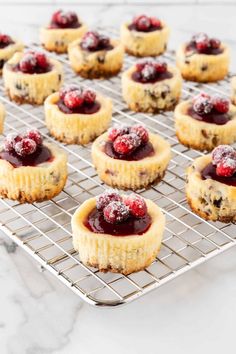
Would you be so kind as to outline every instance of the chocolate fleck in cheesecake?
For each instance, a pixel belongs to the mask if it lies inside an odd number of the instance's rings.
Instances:
[[[219,40],[215,38],[209,38],[207,34],[203,33],[198,33],[191,38],[190,42],[181,45],[177,52],[176,57],[176,63],[180,70],[183,77],[187,80],[195,81],[200,82],[212,82],[216,81],[221,80],[227,75],[229,68],[230,57],[229,48]]]
[[[122,74],[122,90],[123,98],[131,110],[139,112],[148,112],[153,113],[162,110],[172,110],[177,103],[181,94],[182,80],[180,73],[178,69],[164,62],[153,60],[143,60],[130,68]]]
[[[0,197],[19,201],[20,203],[29,202],[27,203],[39,202],[50,199],[60,193],[64,186],[67,178],[67,156],[63,151],[52,144],[44,143],[38,130],[30,130],[23,134],[10,134],[5,138],[3,146],[0,150]]]
[[[76,13],[72,11],[67,11],[59,10],[52,14],[51,20],[48,26],[41,28],[40,33],[40,41],[45,48],[50,51],[54,51],[58,53],[66,53],[69,43],[77,39],[82,37],[87,30],[87,26],[79,19]]]
[[[52,136],[61,141],[70,144],[87,144],[105,131],[108,127],[112,117],[112,101],[108,98],[89,89],[84,89],[80,86],[76,85],[68,85],[61,88],[58,92],[54,93],[47,98],[44,105],[45,109],[45,114],[46,124]]]
[[[111,271],[117,273],[128,274],[139,271],[150,265],[155,259],[160,249],[165,223],[165,218],[159,207],[155,203],[136,194],[125,195],[121,195],[112,190],[107,190],[96,198],[87,199],[76,211],[72,218],[73,243],[75,250],[79,251],[79,255],[82,262],[86,265],[97,268],[103,272]]]
[[[63,71],[61,63],[54,59],[48,58],[43,52],[30,51],[23,53],[18,52],[4,65],[3,72],[3,78],[6,91],[10,99],[19,103],[42,104],[47,96],[59,89],[63,80]]]
[[[2,72],[2,70],[5,63],[13,56],[15,52],[22,51],[24,47],[23,43],[21,41],[14,39],[8,35],[6,34],[0,33],[0,75]]]
[[[155,17],[149,17],[145,15],[140,15],[133,18],[132,22],[122,24],[121,29],[121,40],[124,46],[127,53],[139,57],[152,56],[156,56],[161,54],[166,51],[170,31],[168,26],[162,21]]]
[[[122,189],[130,189],[135,190],[147,187],[151,184],[159,182],[163,177],[171,157],[170,144],[158,135],[148,132],[144,126],[140,125],[124,126],[110,128],[108,132],[103,134],[95,140],[92,146],[92,159],[100,179],[108,185]]]
[[[236,140],[236,107],[227,99],[217,95],[211,96],[208,94],[203,92],[189,100],[179,103],[174,111],[176,134],[179,140],[182,144],[195,149],[211,151],[215,146],[223,144],[233,144]]]
[[[121,69],[123,64],[123,60],[124,52],[123,45],[117,40],[112,39],[97,32],[93,31],[88,31],[82,38],[75,41],[70,44],[68,50],[69,59],[73,70],[81,76],[85,78],[104,78],[116,75]]]
[[[210,154],[197,158],[187,170],[187,178],[186,191],[188,203],[194,212],[207,220],[236,223],[236,150],[232,147],[228,145],[220,145],[213,150],[212,154]]]

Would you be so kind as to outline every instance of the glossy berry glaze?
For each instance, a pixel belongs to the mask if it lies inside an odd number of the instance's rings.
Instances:
[[[51,162],[53,159],[51,152],[46,146],[42,145],[38,146],[36,151],[32,154],[31,154],[24,156],[17,155],[15,151],[8,152],[10,151],[4,151],[4,150],[0,152],[0,159],[8,161],[14,168],[25,166],[30,166],[34,167],[42,163],[47,162]]]
[[[211,163],[210,163],[201,171],[201,175],[202,179],[206,180],[207,179],[212,179],[221,183],[231,186],[236,187],[236,173],[234,173],[234,175],[230,177],[226,177],[217,175],[216,170],[216,166]]]
[[[145,32],[152,32],[163,29],[160,27],[152,26],[152,24],[149,28],[145,29]],[[138,30],[135,24],[133,23],[131,23],[128,27],[128,29],[132,31],[132,30],[135,31],[140,31],[142,30]]]
[[[95,233],[108,234],[116,236],[121,236],[140,235],[144,234],[149,228],[151,224],[151,217],[147,214],[141,218],[137,218],[130,216],[125,220],[120,223],[114,223],[114,224],[107,222],[104,218],[103,212],[96,209],[95,207],[90,213],[87,218],[84,224],[89,230]]]
[[[104,151],[109,157],[116,159],[128,161],[138,161],[144,159],[144,158],[153,156],[155,152],[153,146],[150,142],[143,144],[138,147],[132,152],[128,154],[119,154],[114,150],[113,146],[113,142],[109,141],[105,142]]]
[[[199,54],[214,55],[218,55],[222,53],[223,53],[223,49],[221,47],[217,48],[209,47],[203,52],[205,53],[199,53],[199,52],[196,47],[195,44],[190,42],[186,47],[186,52],[194,52]]]
[[[66,106],[63,100],[61,98],[57,103],[57,105],[60,110],[61,111],[66,114],[93,114],[99,111],[101,107],[100,103],[97,101],[91,104],[89,104],[85,102],[81,105],[72,109]]]
[[[166,79],[171,79],[173,77],[172,73],[171,73],[167,71],[162,73],[157,73],[159,74],[154,77],[156,78],[150,78],[148,81],[147,79],[143,80],[141,73],[137,71],[135,71],[134,73],[133,71],[132,77],[131,75],[133,81],[141,83],[154,83],[165,80]]]
[[[210,123],[218,125],[223,125],[232,119],[228,113],[221,113],[219,112],[214,109],[210,112],[206,114],[200,114],[196,112],[193,108],[194,107],[190,107],[188,110],[187,114],[193,118],[200,121],[208,123]]]

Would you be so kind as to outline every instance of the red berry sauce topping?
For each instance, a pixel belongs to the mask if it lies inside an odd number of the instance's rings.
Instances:
[[[111,45],[109,37],[103,35],[95,31],[88,31],[83,37],[80,43],[81,48],[84,50],[90,51],[109,50],[113,49],[113,46]]]
[[[173,76],[167,69],[167,64],[164,62],[157,61],[151,60],[145,60],[136,64],[136,70],[133,72],[132,77],[133,80],[140,83],[153,83],[167,79],[169,79]]]
[[[223,51],[220,40],[219,40],[215,38],[209,38],[207,34],[203,33],[198,33],[193,36],[191,40],[188,44],[186,48],[187,53],[188,52],[190,51],[197,52],[200,54],[216,55],[222,53]]]
[[[15,71],[20,71],[27,74],[38,74],[45,73],[50,71],[52,67],[49,60],[45,54],[41,52],[29,51],[24,53],[19,63],[12,68]]]
[[[203,179],[207,179],[211,178],[212,179],[228,185],[235,186],[236,188],[236,150],[232,147],[228,145],[220,145],[214,149],[212,153],[212,162],[206,166],[203,170],[201,174]]]
[[[8,46],[9,45],[14,43],[13,39],[8,35],[4,34],[0,34],[0,49],[2,49]]]
[[[192,106],[188,109],[188,113],[192,118],[209,123],[220,125],[226,124],[227,122],[231,120],[231,116],[229,112],[230,105],[230,101],[228,99],[221,97],[217,95],[211,96],[205,93],[201,93],[194,97],[192,101]]]
[[[81,26],[77,15],[75,12],[69,11],[57,10],[52,16],[51,21],[49,27],[50,29],[65,28],[77,28]]]
[[[133,126],[127,126],[113,127],[108,130],[108,140],[104,146],[104,152],[112,158],[130,161],[137,161],[150,156],[154,155],[154,149],[152,145],[149,140],[149,135],[147,130],[144,126],[140,125],[135,125]]]
[[[96,99],[96,94],[93,90],[85,89],[77,85],[68,85],[62,87],[59,92],[59,100],[57,103],[58,108],[65,114],[71,114],[75,113],[80,114],[92,114],[97,112],[100,108],[100,103]]]
[[[107,190],[96,198],[96,207],[91,212],[85,222],[86,227],[93,232],[104,234],[104,233],[116,236],[141,235],[148,230],[151,224],[151,219],[148,213],[146,202],[141,196],[134,194],[127,196],[122,196],[113,190]]]
[[[150,32],[162,29],[162,24],[160,20],[158,18],[154,17],[149,17],[145,15],[141,15],[134,17],[134,18],[132,22],[128,27],[130,30],[133,30],[141,32]]]
[[[47,147],[43,145],[42,137],[38,130],[29,130],[23,135],[14,133],[6,136],[4,143],[3,149],[0,153],[0,158],[9,162],[15,167],[28,166],[36,166],[41,163],[51,161],[52,159],[52,155],[50,151]]]

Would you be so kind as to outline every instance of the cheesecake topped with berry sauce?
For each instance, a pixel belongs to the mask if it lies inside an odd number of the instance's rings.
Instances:
[[[68,49],[69,60],[74,71],[83,77],[88,78],[101,78],[113,76],[117,74],[121,69],[123,62],[124,50],[122,45],[119,40],[111,39],[107,36],[100,33],[96,31],[87,31],[82,38],[71,43]]]
[[[95,267],[104,272],[110,271],[124,274],[128,274],[145,268],[154,260],[160,248],[165,222],[164,216],[157,205],[151,201],[136,194],[122,195],[114,190],[107,190],[97,197],[89,199],[80,206],[72,217],[72,221],[73,243],[75,250],[79,250],[80,258],[85,265]]]
[[[150,17],[146,15],[140,15],[135,17],[131,20],[133,21],[122,24],[121,29],[121,40],[124,46],[127,53],[136,56],[140,57],[151,56],[156,56],[162,54],[166,50],[169,37],[170,30],[164,22],[160,20],[156,17]]]
[[[176,61],[177,65],[181,71],[183,77],[187,80],[195,81],[200,82],[212,82],[217,81],[223,79],[227,75],[229,68],[229,63],[230,59],[229,48],[217,38],[210,38],[207,34],[203,33],[197,33],[192,37],[190,41],[181,45],[177,51],[176,56]]]
[[[51,16],[50,22],[46,27],[41,28],[40,33],[40,40],[42,44],[46,49],[50,51],[54,51],[58,53],[65,53],[67,50],[69,44],[75,40],[82,37],[87,30],[87,26],[82,22],[74,11],[70,11],[58,10]]]
[[[188,203],[195,213],[208,220],[236,223],[236,151],[232,146],[226,145],[220,145],[214,149],[212,153],[207,155],[202,156],[196,159],[187,171],[187,179],[186,190]]]
[[[218,95],[210,95],[204,92],[202,92],[194,97],[190,100],[184,101],[177,105],[174,115],[175,117],[175,122],[176,134],[180,142],[185,145],[200,150],[206,150],[210,151],[219,144],[230,144],[236,142],[236,107],[230,103],[229,99]]]
[[[170,147],[169,143],[158,135],[151,133],[141,124],[131,126],[115,126],[111,128],[105,133],[96,139],[92,146],[92,160],[99,176],[102,181],[111,186],[123,189],[131,189],[136,190],[147,186],[151,184],[159,182],[163,177],[171,156]]]
[[[4,86],[10,98],[18,103],[42,104],[45,98],[59,89],[63,80],[63,69],[61,63],[54,59],[48,57],[44,52],[29,50],[27,52],[21,53],[17,52],[5,65],[3,71]]]
[[[72,84],[62,87],[58,92],[54,93],[47,98],[44,105],[45,109],[45,116],[46,124],[51,134],[57,139],[69,144],[86,144],[93,140],[107,129],[111,120],[112,112],[112,103],[110,99],[92,90],[84,88],[78,85]]]
[[[44,142],[40,133],[38,130],[33,129],[21,134],[15,133],[7,135],[0,151],[0,197],[19,201],[21,203],[27,202],[28,203],[38,202],[50,199],[60,193],[65,184],[67,177],[67,156],[63,151],[54,145]]]
[[[163,110],[172,110],[177,103],[181,94],[182,80],[179,70],[171,65],[161,61],[152,59],[150,60],[143,60],[130,67],[129,69],[122,74],[122,91],[123,97],[131,110],[138,112],[147,112],[154,113]]]
[[[2,71],[2,69],[5,63],[6,62],[12,57],[14,53],[18,51],[22,51],[24,47],[22,42],[12,38],[12,37],[6,34],[2,33],[0,33],[0,74]]]
[[[52,162],[53,158],[52,154],[48,147],[43,144],[42,136],[38,130],[29,130],[25,135],[15,133],[7,135],[4,141],[3,149],[0,152],[0,159],[7,161],[15,168],[23,166],[29,166],[33,167],[46,162]]]

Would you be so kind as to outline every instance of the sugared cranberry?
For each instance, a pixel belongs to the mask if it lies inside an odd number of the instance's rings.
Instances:
[[[113,147],[116,152],[120,154],[128,154],[135,150],[141,144],[141,140],[139,136],[137,134],[131,133],[129,134],[127,134],[120,136],[117,137],[113,144]]]
[[[150,80],[155,79],[157,72],[155,66],[150,63],[149,63],[145,65],[141,72],[141,77],[142,75],[143,80],[149,81]]]
[[[151,25],[156,28],[161,28],[161,21],[155,17],[151,17],[150,20],[151,21]]]
[[[67,92],[64,98],[64,102],[67,107],[71,109],[81,106],[83,104],[84,100],[81,90],[73,90],[75,91],[71,91]]]
[[[69,84],[71,85],[68,85],[61,87],[59,91],[59,95],[60,99],[64,100],[64,98],[66,94],[67,93],[72,91],[79,90],[80,88],[79,86],[74,84]]]
[[[163,73],[167,71],[167,65],[165,62],[145,60],[146,61],[141,61],[136,64],[136,69],[138,73],[140,73],[141,76],[143,81],[148,81],[156,78],[158,74],[159,74]]]
[[[145,201],[142,197],[134,193],[124,198],[124,202],[129,209],[130,212],[133,216],[138,217],[142,217],[146,215],[147,213],[147,206]]]
[[[110,40],[109,37],[108,37],[104,35],[100,35],[99,38],[99,45],[102,47],[106,47],[110,44]]]
[[[94,91],[90,90],[87,90],[83,91],[83,96],[84,102],[88,103],[89,104],[93,104],[95,101],[96,97],[96,93]]]
[[[216,170],[216,174],[219,176],[229,177],[233,176],[236,171],[236,159],[226,158],[227,159],[223,159],[219,164],[217,164]]]
[[[158,73],[165,73],[167,70],[167,64],[164,62],[157,61],[156,63],[155,61],[155,68]]]
[[[105,220],[110,223],[118,223],[123,221],[127,219],[129,215],[129,210],[127,206],[122,202],[118,201],[113,201],[106,206],[103,211]]]
[[[83,37],[81,43],[81,47],[86,50],[94,50],[98,47],[99,43],[99,34],[96,32],[88,31]]]
[[[142,31],[148,31],[151,26],[151,21],[149,17],[145,15],[142,15],[135,17],[133,21],[134,25],[135,25],[137,30]]]
[[[23,136],[16,133],[12,133],[7,135],[4,141],[4,150],[7,151],[12,152],[15,148],[16,143],[20,142],[22,140]]]
[[[108,132],[108,139],[112,141],[116,141],[114,140],[119,136],[121,136],[129,133],[130,132],[130,128],[129,127],[124,125],[124,126],[117,127],[115,126],[109,129]]]
[[[102,210],[110,203],[114,201],[122,201],[122,198],[118,193],[111,189],[112,190],[107,190],[96,198],[96,206],[98,210]]]
[[[137,134],[140,138],[143,144],[147,143],[149,139],[149,135],[147,129],[142,125],[136,125],[131,127],[130,132],[133,133]]]
[[[37,146],[34,140],[27,138],[23,138],[23,139],[15,144],[15,151],[18,155],[23,156],[29,155],[35,152],[37,147]]]
[[[210,98],[206,97],[202,96],[204,95],[199,95],[199,96],[194,98],[193,103],[193,108],[196,113],[201,114],[207,114],[211,112],[213,108],[213,105]]]
[[[232,146],[228,145],[220,145],[214,149],[212,153],[212,162],[214,165],[218,165],[220,163],[224,160],[228,158],[232,159],[236,159],[236,151]]]
[[[33,73],[36,67],[37,63],[37,61],[35,55],[32,53],[25,53],[19,63],[20,70],[25,73]]]
[[[76,13],[71,11],[67,11],[59,10],[53,14],[51,22],[54,23],[55,23],[61,27],[64,28],[71,26],[73,23],[77,23],[78,22],[78,18]]]
[[[26,137],[35,141],[36,145],[41,145],[43,140],[42,137],[41,133],[36,129],[32,130],[27,131]]]
[[[202,53],[206,51],[210,44],[209,38],[207,34],[203,33],[199,33],[193,36],[193,40],[195,43],[197,50]]]
[[[13,43],[13,42],[12,38],[8,35],[4,34],[0,34],[0,42],[1,46],[5,46],[4,47],[12,43]]]
[[[220,113],[227,113],[229,110],[230,105],[230,101],[228,99],[218,96],[213,96],[212,98],[212,102],[215,109]]]
[[[210,39],[210,46],[214,49],[218,49],[220,47],[221,43],[221,41],[215,38],[211,38],[213,39]]]
[[[37,63],[38,66],[43,69],[47,69],[49,65],[48,59],[46,55],[45,54],[40,52],[36,52],[35,55]]]

